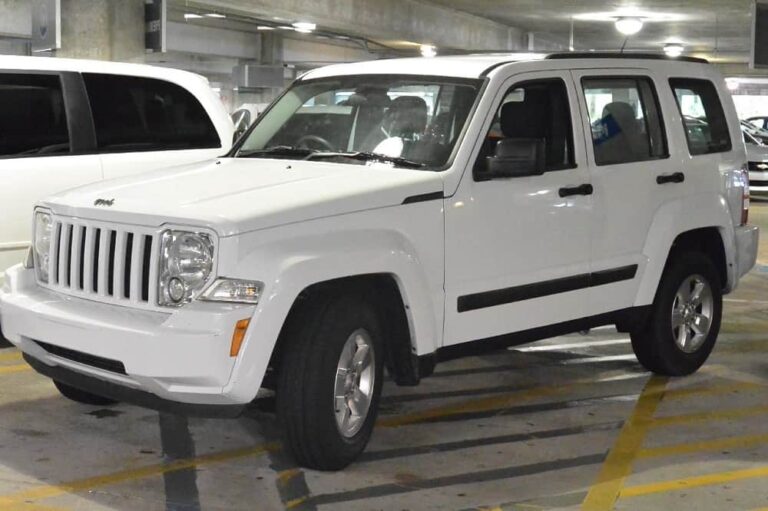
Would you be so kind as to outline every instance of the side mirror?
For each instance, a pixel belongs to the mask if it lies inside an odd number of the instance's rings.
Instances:
[[[479,181],[503,178],[509,178],[542,175],[545,169],[545,139],[501,139],[497,144],[494,155],[486,157],[480,169],[476,169],[475,179]]]

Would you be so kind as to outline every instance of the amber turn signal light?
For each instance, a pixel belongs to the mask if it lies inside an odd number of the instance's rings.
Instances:
[[[237,357],[249,325],[251,319],[245,319],[237,321],[233,334],[231,343],[230,354],[231,357]]]

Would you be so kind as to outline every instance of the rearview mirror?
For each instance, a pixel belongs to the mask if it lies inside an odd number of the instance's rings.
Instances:
[[[475,180],[480,181],[502,178],[509,178],[540,175],[544,173],[545,167],[544,157],[545,153],[545,139],[516,139],[509,138],[498,141],[494,156],[487,156],[484,163],[479,170],[476,167]]]

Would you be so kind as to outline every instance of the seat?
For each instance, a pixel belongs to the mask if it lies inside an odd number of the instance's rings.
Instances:
[[[641,126],[636,118],[634,109],[629,103],[618,101],[607,104],[604,108],[601,119],[598,121],[600,125],[599,135],[594,139],[595,159],[598,164],[607,164],[646,160],[650,154],[650,145],[647,136],[643,134]]]

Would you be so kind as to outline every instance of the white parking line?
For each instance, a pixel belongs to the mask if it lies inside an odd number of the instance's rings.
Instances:
[[[519,348],[510,348],[510,350],[525,352],[553,351],[558,350],[564,350],[589,347],[614,345],[627,344],[631,341],[628,338],[619,339],[601,340],[577,342],[564,344],[544,345],[538,345]]]
[[[629,354],[627,355],[606,356],[600,357],[587,357],[568,360],[562,361],[562,365],[568,365],[587,364],[612,361],[635,360],[636,356],[633,354]]]

